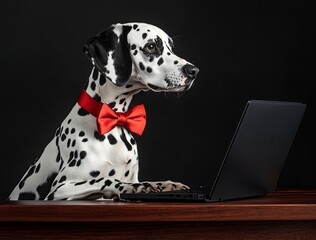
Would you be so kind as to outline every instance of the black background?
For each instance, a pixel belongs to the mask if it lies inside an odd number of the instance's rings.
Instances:
[[[32,162],[38,157],[51,139],[56,129],[74,105],[80,92],[90,73],[92,67],[82,52],[83,43],[90,37],[102,31],[113,23],[136,22],[144,22],[156,25],[173,37],[175,44],[175,53],[193,63],[201,70],[193,87],[183,94],[141,93],[134,98],[134,103],[145,103],[148,117],[147,127],[142,137],[135,136],[138,144],[140,159],[140,180],[168,180],[181,181],[190,185],[213,182],[247,99],[265,99],[303,102],[307,104],[306,112],[279,181],[278,187],[316,187],[315,160],[315,88],[312,84],[315,80],[315,15],[313,9],[306,1],[285,2],[271,1],[162,1],[23,1],[0,2],[1,12],[1,63],[1,113],[2,125],[1,138],[0,197],[5,200]]]

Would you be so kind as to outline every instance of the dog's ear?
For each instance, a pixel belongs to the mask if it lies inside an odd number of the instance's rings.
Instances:
[[[131,26],[127,26],[120,23],[113,25],[104,31],[100,33],[94,37],[90,38],[84,45],[83,50],[85,54],[88,58],[101,74],[102,74],[116,85],[123,86],[129,79],[131,74],[132,68],[132,62],[129,49],[129,45],[127,41],[127,35],[131,29]]]

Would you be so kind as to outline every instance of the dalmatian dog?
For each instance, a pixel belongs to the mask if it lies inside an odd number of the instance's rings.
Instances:
[[[92,200],[109,199],[120,200],[120,194],[124,192],[151,192],[187,189],[188,186],[179,182],[165,181],[150,181],[138,182],[139,160],[136,142],[132,132],[122,125],[115,125],[108,133],[100,134],[96,122],[96,117],[76,102],[73,108],[57,129],[51,141],[45,148],[40,156],[29,168],[9,196],[8,200],[78,200],[87,199]],[[83,89],[87,95],[97,103],[104,103],[117,113],[124,113],[128,111],[133,96],[141,91],[168,92],[180,92],[190,89],[197,76],[199,69],[192,64],[176,55],[173,51],[173,41],[162,29],[150,24],[135,22],[136,23],[113,24],[104,31],[91,38],[84,44],[83,51],[93,65],[91,74]]]

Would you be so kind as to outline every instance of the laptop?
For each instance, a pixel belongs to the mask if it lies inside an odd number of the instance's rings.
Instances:
[[[277,185],[279,177],[304,114],[306,108],[306,104],[295,102],[276,101],[264,100],[248,100],[241,117],[214,182],[207,186],[201,186],[187,190],[183,190],[153,193],[124,193],[120,194],[121,199],[131,201],[180,201],[203,202],[216,202],[237,199],[262,196],[274,191]]]

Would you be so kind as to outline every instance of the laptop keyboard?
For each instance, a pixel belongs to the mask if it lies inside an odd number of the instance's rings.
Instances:
[[[188,189],[184,190],[180,190],[172,191],[170,192],[175,192],[180,193],[178,192],[189,193],[206,194],[206,195],[209,194],[212,189],[212,186],[206,185],[202,185],[204,186],[195,187]]]

